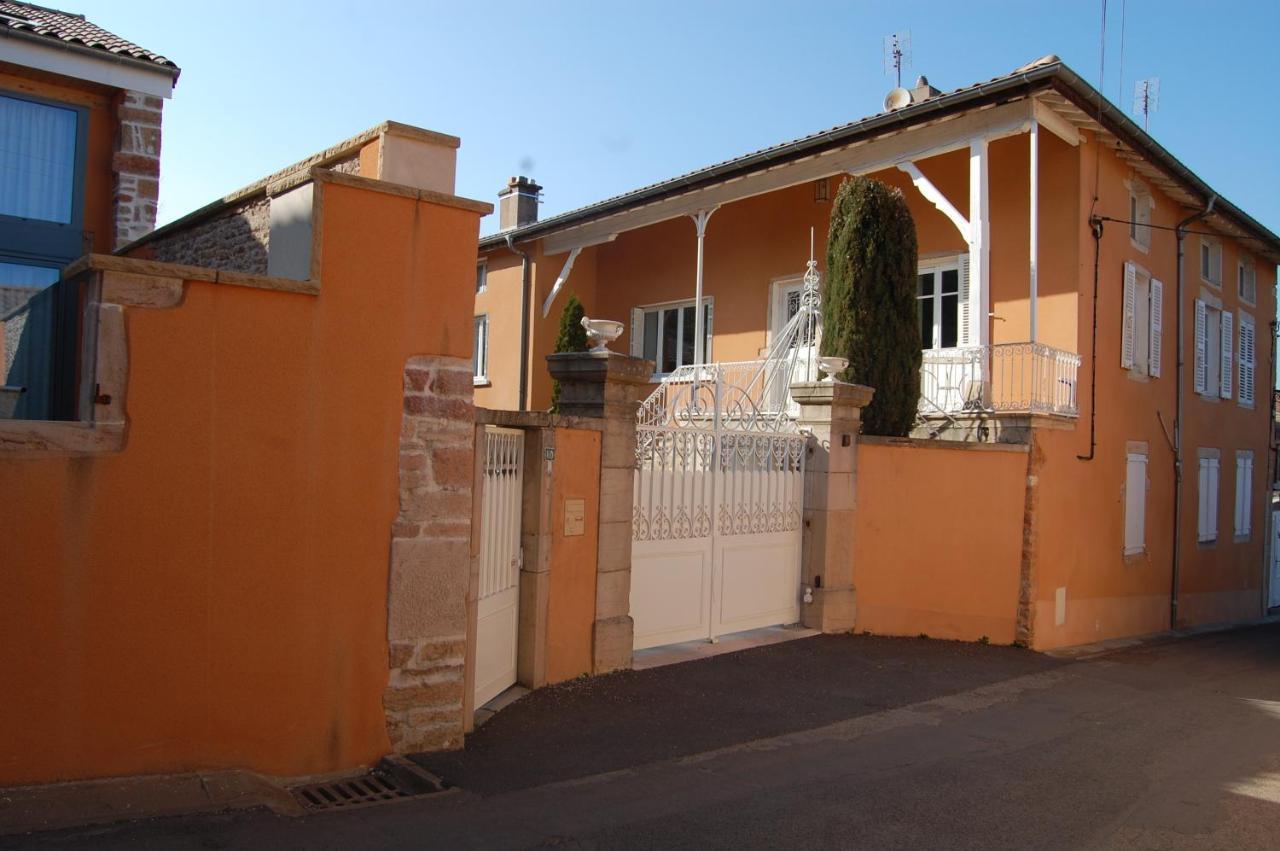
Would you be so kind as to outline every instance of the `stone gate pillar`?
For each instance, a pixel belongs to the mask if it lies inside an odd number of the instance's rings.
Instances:
[[[633,646],[633,623],[630,613],[632,521],[636,440],[636,413],[640,402],[649,390],[653,366],[652,362],[611,352],[557,353],[546,356],[551,374],[560,384],[559,411],[561,415],[604,419],[601,448],[600,494],[595,621],[593,627],[593,673],[599,674],[631,667]]]
[[[812,588],[812,602],[802,604],[802,621],[805,626],[827,633],[851,631],[854,627],[856,608],[853,568],[857,445],[861,409],[868,405],[875,391],[869,387],[841,382],[818,381],[792,384],[791,395],[800,406],[799,427],[811,435],[806,456],[802,556],[802,580],[806,588]]]

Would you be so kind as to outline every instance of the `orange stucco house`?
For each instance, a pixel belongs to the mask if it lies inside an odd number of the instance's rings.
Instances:
[[[853,556],[859,630],[1016,642],[1047,648],[1261,615],[1274,603],[1280,583],[1269,576],[1270,381],[1274,373],[1275,284],[1280,238],[1214,191],[1072,70],[1052,55],[996,79],[942,94],[923,80],[897,108],[539,221],[536,183],[515,177],[501,194],[501,231],[481,240],[476,279],[475,404],[495,409],[545,409],[552,389],[543,358],[551,351],[566,293],[577,293],[589,316],[621,320],[627,326],[616,348],[655,362],[654,382],[691,363],[703,347],[706,363],[758,360],[794,313],[814,230],[821,260],[833,194],[843,175],[866,174],[902,190],[913,212],[919,241],[922,395],[916,442],[864,441],[859,450],[857,538]]]

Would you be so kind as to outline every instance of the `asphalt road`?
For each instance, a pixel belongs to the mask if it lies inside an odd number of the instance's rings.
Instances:
[[[554,846],[585,848],[1280,848],[1280,624],[1161,643],[1068,665],[1023,651],[917,640],[823,637],[538,692],[504,711],[478,732],[466,753],[423,761],[459,787],[447,793],[359,810],[289,819],[259,812],[175,819],[8,839],[0,847],[189,848],[518,848]]]

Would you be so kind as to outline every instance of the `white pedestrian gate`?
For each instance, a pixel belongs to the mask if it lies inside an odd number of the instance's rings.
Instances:
[[[519,616],[519,574],[522,561],[520,540],[521,528],[523,455],[524,440],[522,431],[488,426],[485,430],[477,627],[475,693],[474,705],[479,707],[515,683]]]
[[[637,430],[637,467],[634,483],[633,545],[630,606],[636,649],[698,639],[713,639],[722,634],[799,621],[801,540],[806,436],[799,433],[789,413],[789,395],[776,389],[790,383],[795,365],[771,361],[683,367],[668,377],[640,408]]]
[[[1272,528],[1270,576],[1268,605],[1273,608],[1280,607],[1280,511],[1272,510]]]

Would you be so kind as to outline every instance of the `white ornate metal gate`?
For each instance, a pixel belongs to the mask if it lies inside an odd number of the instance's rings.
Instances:
[[[641,649],[800,620],[802,523],[806,437],[796,426],[789,386],[794,381],[816,378],[813,360],[821,332],[818,320],[818,273],[811,257],[794,315],[774,340],[765,360],[685,366],[668,375],[638,412],[630,609],[634,622],[634,648]]]
[[[522,560],[520,543],[523,469],[523,431],[486,425],[484,433],[484,478],[481,499],[481,540],[477,613],[475,706],[481,706],[516,682],[519,609],[519,574]]]

